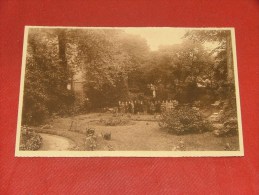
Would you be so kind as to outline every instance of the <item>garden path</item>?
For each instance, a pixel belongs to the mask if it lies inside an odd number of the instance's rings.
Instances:
[[[67,138],[60,136],[48,134],[42,133],[40,133],[41,137],[43,138],[43,142],[41,148],[38,150],[44,150],[51,151],[49,150],[56,151],[69,150],[71,148],[75,145],[73,141]]]

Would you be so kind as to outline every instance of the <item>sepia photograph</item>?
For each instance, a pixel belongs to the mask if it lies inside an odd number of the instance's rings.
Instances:
[[[159,157],[244,156],[238,77],[235,36],[234,28],[196,28],[162,27],[61,27],[25,26],[24,36],[23,55],[20,90],[15,156],[22,157]]]

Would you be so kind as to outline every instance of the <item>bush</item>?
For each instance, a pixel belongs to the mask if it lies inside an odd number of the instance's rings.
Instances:
[[[86,137],[85,144],[85,150],[90,151],[88,150],[93,151],[96,149],[97,145],[97,136],[95,135],[90,135]]]
[[[20,150],[33,150],[33,151],[37,150],[41,147],[42,141],[42,137],[37,133],[32,130],[32,129],[25,126],[24,125],[21,129],[21,137]]]
[[[94,135],[95,133],[95,129],[89,128],[87,128],[86,131],[87,136]]]
[[[104,132],[106,133],[102,133],[102,136],[104,140],[111,140],[111,132]]]
[[[224,137],[233,136],[238,134],[238,129],[237,131],[238,127],[237,120],[236,118],[229,118],[229,119],[225,121],[222,128],[218,130],[216,130],[215,129],[214,134],[219,137]]]
[[[193,109],[189,106],[181,106],[183,107],[178,107],[178,108],[171,111],[162,113],[161,116],[160,121],[159,123],[160,127],[167,129],[170,133],[182,134],[187,133],[200,133],[208,131],[212,129],[212,127],[210,123],[202,117],[199,111]]]
[[[44,123],[44,121],[48,118],[49,114],[48,110],[45,105],[44,105],[40,103],[34,103],[34,102],[30,104],[28,101],[27,103],[25,99],[24,101],[24,105],[22,115],[22,124],[25,125],[38,125]]]
[[[220,137],[227,136],[233,136],[238,134],[238,125],[237,116],[236,101],[235,97],[228,97],[230,98],[226,100],[223,107],[223,113],[220,118],[220,120],[223,124],[223,127],[220,129],[215,131],[214,133],[215,135]]]
[[[225,120],[224,126],[229,135],[233,135],[237,134],[238,131],[236,130],[238,129],[237,118],[229,118],[226,122]]]

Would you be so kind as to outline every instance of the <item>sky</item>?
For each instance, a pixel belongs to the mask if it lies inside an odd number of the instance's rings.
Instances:
[[[182,39],[181,39],[184,35],[187,29],[179,28],[156,28],[152,27],[154,28],[124,28],[125,32],[132,34],[139,35],[146,39],[148,44],[150,47],[150,49],[154,51],[158,49],[160,45],[165,45],[180,44],[182,41]]]

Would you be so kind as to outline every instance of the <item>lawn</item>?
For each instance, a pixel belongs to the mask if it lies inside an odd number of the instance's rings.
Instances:
[[[128,120],[127,124],[112,126],[108,126],[100,122],[100,121],[112,118],[116,118],[112,114],[96,113],[92,113],[90,114],[80,115],[73,117],[53,119],[50,123],[51,127],[46,129],[37,128],[38,132],[46,133],[63,136],[69,138],[75,142],[77,146],[72,150],[84,150],[85,138],[86,138],[85,134],[86,128],[94,128],[97,139],[97,146],[94,150],[104,150],[127,151],[173,151],[177,150],[196,151],[224,151],[225,149],[230,150],[239,150],[239,144],[238,136],[228,137],[215,137],[212,132],[208,132],[201,134],[196,134],[178,135],[170,134],[166,131],[161,129],[158,124],[157,120],[159,116],[149,115],[141,115],[125,116]],[[111,140],[104,140],[101,135],[105,133],[111,133]],[[72,128],[71,125],[72,120],[73,122]]]

